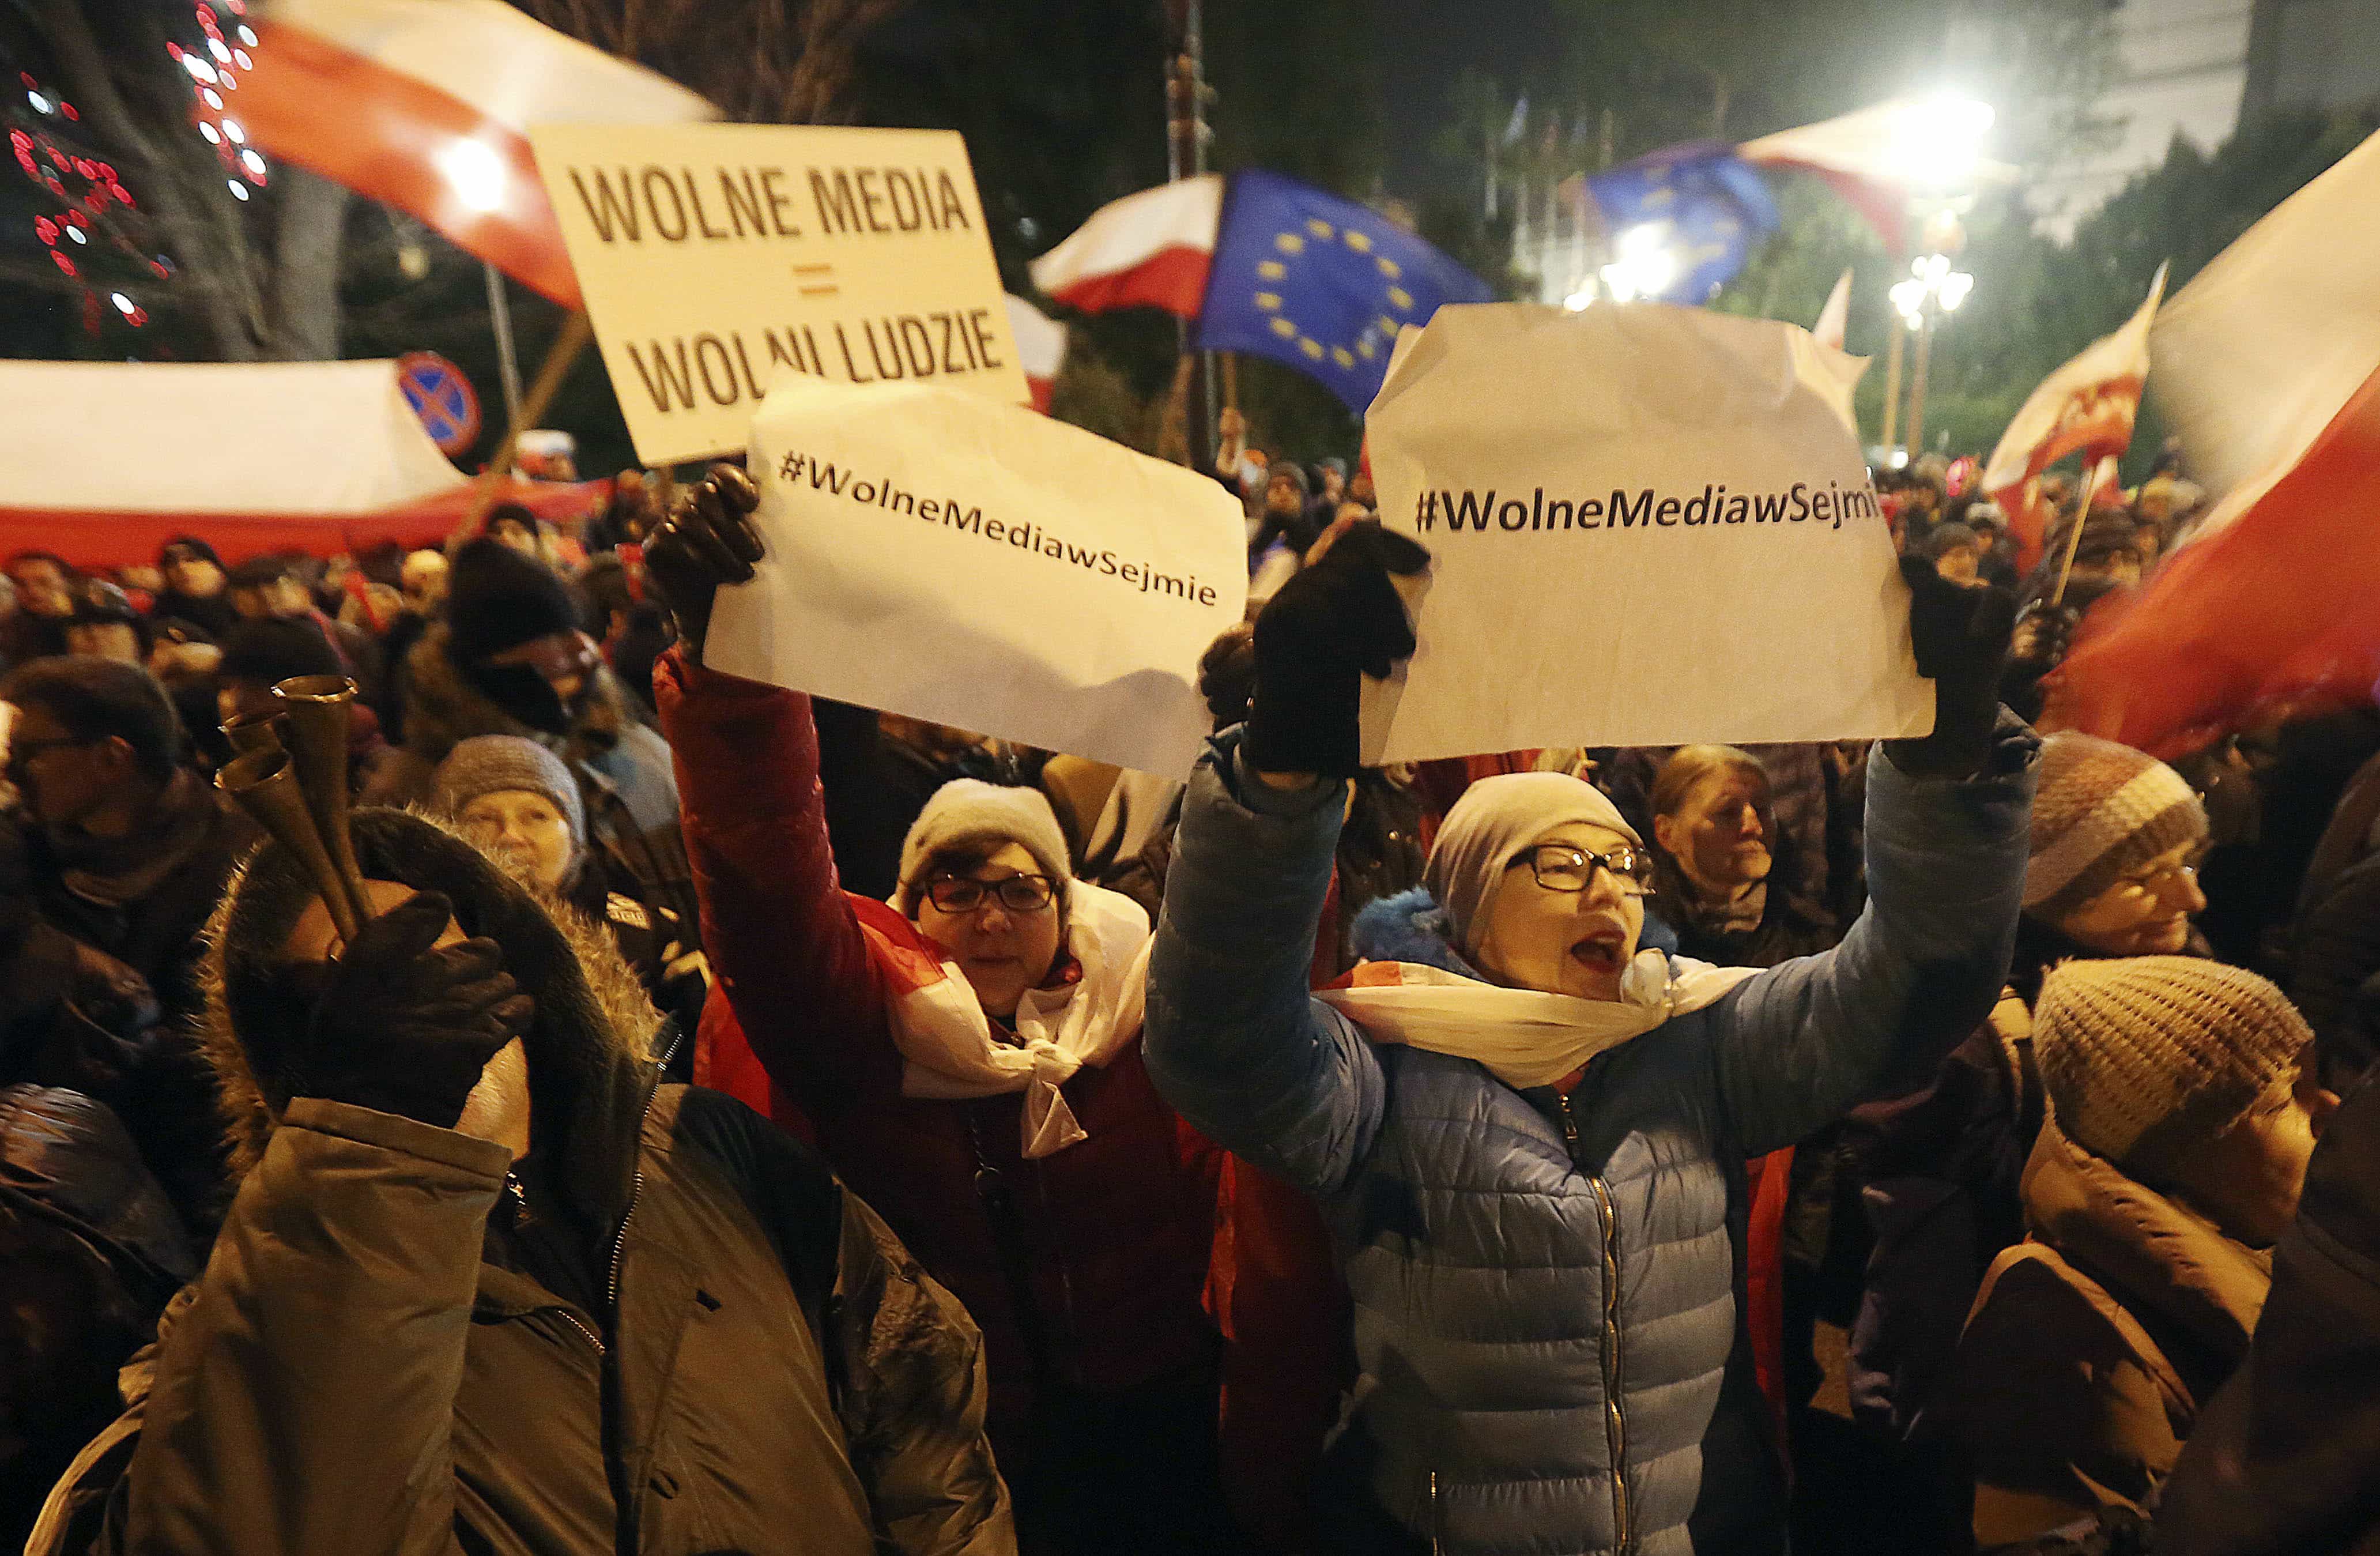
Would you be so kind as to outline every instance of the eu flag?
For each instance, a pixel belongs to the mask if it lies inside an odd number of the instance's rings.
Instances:
[[[1778,211],[1759,174],[1722,142],[1696,142],[1674,146],[1589,177],[1586,183],[1620,254],[1652,283],[1639,287],[1639,295],[1651,299],[1701,306],[1742,268],[1755,244],[1779,225]]]
[[[1365,412],[1381,384],[1400,327],[1426,324],[1440,304],[1491,301],[1490,288],[1427,243],[1363,206],[1268,171],[1245,171],[1230,178],[1195,344],[1199,349],[1238,350],[1279,359],[1324,383],[1354,412]]]

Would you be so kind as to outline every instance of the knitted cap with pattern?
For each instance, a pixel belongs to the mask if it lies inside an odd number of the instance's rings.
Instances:
[[[2244,1116],[2276,1082],[2289,1074],[2313,1034],[2285,994],[2263,977],[2211,960],[2163,955],[2106,960],[2078,959],[2062,964],[2047,974],[2034,1009],[2034,1050],[2052,1111],[2068,1137],[2111,1162],[2145,1151],[2169,1158],[2174,1148],[2217,1136]]]
[[[587,834],[583,798],[577,782],[560,757],[534,740],[514,735],[480,735],[458,742],[432,775],[435,802],[446,814],[457,817],[473,800],[491,793],[517,791],[539,795],[553,805],[569,825],[573,841],[584,847]]]
[[[2204,843],[2209,828],[2202,805],[2186,782],[2167,764],[2128,746],[2085,735],[2061,731],[2043,741],[2039,784],[2032,809],[2030,849],[2022,898],[2025,910],[2036,918],[2055,922],[2146,864],[2185,844]]]

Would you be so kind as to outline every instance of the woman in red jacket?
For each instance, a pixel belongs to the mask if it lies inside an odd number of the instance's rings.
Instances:
[[[1039,793],[958,780],[935,795],[905,843],[900,886],[890,906],[840,891],[830,850],[808,698],[706,669],[699,651],[715,586],[748,577],[759,545],[742,517],[754,499],[740,471],[722,470],[653,539],[647,564],[677,614],[682,643],[656,666],[656,697],[678,771],[685,835],[701,902],[705,940],[727,1001],[710,1002],[697,1053],[697,1077],[816,1137],[832,1165],[978,1319],[989,1352],[994,1450],[1013,1489],[1026,1553],[1231,1551],[1215,1465],[1217,1339],[1201,1306],[1214,1213],[1214,1153],[1181,1126],[1143,1071],[1139,1030],[1149,924],[1130,900],[1070,877],[1063,837]]]

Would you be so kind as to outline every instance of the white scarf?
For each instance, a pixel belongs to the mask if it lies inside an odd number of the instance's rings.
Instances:
[[[1042,1158],[1087,1138],[1060,1088],[1083,1066],[1104,1067],[1141,1031],[1151,938],[1146,911],[1123,895],[1078,880],[1068,882],[1069,950],[1081,967],[1079,982],[1026,991],[1014,1018],[1015,1044],[994,1039],[990,1020],[965,975],[905,918],[879,912],[863,914],[863,923],[878,944],[880,965],[893,987],[893,1039],[905,1058],[902,1093],[914,1098],[959,1100],[1025,1090],[1021,1149],[1027,1159]]]
[[[1400,1044],[1475,1061],[1516,1090],[1550,1085],[1576,1071],[1593,1057],[1688,1013],[1706,1007],[1755,971],[1747,968],[1722,968],[1648,949],[1638,953],[1623,974],[1620,1000],[1606,1001],[1500,987],[1437,967],[1409,963],[1365,963],[1352,972],[1352,986],[1324,990],[1316,995],[1350,1016],[1374,1042]]]

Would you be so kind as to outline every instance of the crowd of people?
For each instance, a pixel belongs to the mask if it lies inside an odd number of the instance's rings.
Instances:
[[[1357,760],[1358,690],[1415,648],[1400,583],[1428,554],[1381,525],[1363,463],[1268,456],[1232,413],[1213,474],[1245,504],[1251,605],[1195,667],[1216,735],[1193,773],[1140,774],[738,678],[703,662],[713,594],[763,559],[753,484],[729,465],[686,487],[629,472],[584,525],[504,507],[442,548],[226,559],[197,534],[102,575],[38,551],[6,558],[0,647],[0,1540],[32,1552],[589,1550],[1005,1553],[2350,1552],[2380,1539],[2371,1358],[2380,1334],[2380,723],[2374,708],[2289,709],[2176,764],[2058,725],[2056,667],[2085,614],[2186,540],[2200,495],[2167,460],[2133,492],[2042,493],[2062,523],[2022,577],[2005,514],[1937,459],[1880,473],[1937,729],[1885,744],[1533,749],[1381,769]],[[298,847],[214,782],[285,717],[298,682],[344,683],[350,843],[369,915],[338,916]]]

